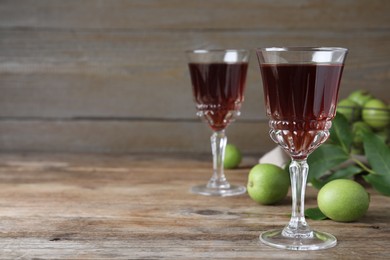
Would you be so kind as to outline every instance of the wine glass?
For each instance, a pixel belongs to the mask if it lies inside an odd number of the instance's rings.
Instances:
[[[305,220],[304,211],[304,201],[307,177],[309,168],[307,162],[307,156],[329,138],[329,130],[336,112],[336,107],[340,82],[347,52],[346,48],[308,47],[296,47],[282,48],[275,47],[271,48],[260,48],[256,50],[262,77],[266,111],[269,121],[271,139],[283,148],[290,156],[292,160],[289,167],[292,193],[292,212],[290,222],[283,228],[263,232],[260,236],[261,242],[274,247],[295,250],[313,250],[329,248],[337,245],[337,240],[333,235],[323,232],[312,230]]]
[[[189,69],[191,78],[193,94],[197,110],[197,115],[205,120],[213,131],[211,138],[211,143],[213,159],[213,173],[211,178],[207,184],[192,187],[191,191],[197,194],[219,196],[230,196],[242,194],[246,192],[246,188],[243,186],[231,185],[227,180],[224,174],[223,162],[227,140],[225,130],[230,123],[240,114],[240,108],[244,98],[244,91],[248,64],[249,52],[246,50],[232,50],[192,50],[186,52],[189,62]]]

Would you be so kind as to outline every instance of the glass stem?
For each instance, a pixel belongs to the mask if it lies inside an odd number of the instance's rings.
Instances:
[[[224,165],[223,167],[224,162],[225,150],[227,142],[227,138],[225,134],[225,130],[220,130],[222,131],[217,131],[213,133],[210,139],[211,140],[211,144],[213,160],[213,174],[207,185],[208,188],[228,188],[231,186],[226,179],[224,172]]]
[[[285,236],[299,238],[305,238],[312,237],[313,233],[310,228],[305,219],[304,210],[304,206],[306,185],[309,167],[306,160],[307,159],[299,160],[292,159],[292,161],[289,166],[291,183],[292,201],[292,211],[291,218],[289,223],[284,229],[282,234]]]

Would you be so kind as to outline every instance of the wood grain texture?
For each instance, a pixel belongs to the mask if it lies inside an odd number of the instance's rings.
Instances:
[[[353,223],[339,223],[328,220],[322,221],[308,221],[312,227],[332,233],[338,238],[338,245],[332,249],[309,252],[296,252],[274,249],[259,243],[258,238],[261,231],[281,226],[287,223],[290,210],[290,195],[277,206],[262,206],[255,203],[246,195],[224,198],[198,196],[188,192],[192,185],[204,182],[211,176],[209,160],[198,156],[135,155],[119,156],[48,154],[0,154],[0,259],[143,259],[372,259],[387,259],[390,253],[388,243],[390,236],[390,198],[382,196],[370,190],[371,200],[369,211],[361,220]],[[245,184],[249,168],[254,161],[249,157],[239,169],[227,171],[227,175],[231,182]],[[316,191],[309,187],[305,205],[310,208],[316,205]]]
[[[253,0],[237,1],[233,0],[191,1],[170,0],[166,1],[151,0],[147,1],[139,0],[120,0],[110,1],[88,0],[75,1],[45,0],[36,1],[30,0],[14,1],[10,0],[6,1],[3,0],[0,6],[0,24],[5,27],[24,27],[70,29],[133,29],[137,30],[150,29],[228,29],[289,29],[298,28],[342,30],[347,29],[388,29],[390,4],[385,0],[373,0],[368,2],[364,0],[345,0],[341,1],[323,0],[304,0],[288,1]]]
[[[139,151],[139,145],[126,147],[117,141],[115,126],[126,120],[139,125],[136,131],[129,131],[126,137],[133,140],[144,140],[143,150],[160,151],[152,140],[166,139],[171,150],[182,151],[188,141],[182,134],[169,136],[161,131],[152,130],[141,122],[148,121],[159,125],[160,121],[168,120],[173,129],[174,121],[190,121],[195,119],[189,77],[184,50],[196,48],[246,48],[252,50],[246,90],[246,98],[239,120],[251,123],[258,119],[263,125],[265,118],[261,82],[254,50],[258,47],[290,45],[317,45],[342,46],[350,49],[341,86],[340,97],[345,97],[354,89],[366,89],[390,103],[390,93],[387,89],[390,83],[390,16],[390,2],[386,0],[344,0],[340,1],[318,0],[309,1],[305,0],[290,1],[248,0],[238,2],[234,0],[188,1],[169,0],[165,1],[122,0],[108,1],[92,0],[88,1],[32,0],[11,1],[0,1],[0,121],[6,121],[0,125],[1,151],[27,150],[44,151],[51,147],[56,151],[90,151],[90,147],[96,147],[97,151]],[[98,133],[113,131],[103,136],[107,147],[97,145],[94,138],[83,138],[83,146],[76,142],[62,142],[71,138],[59,135],[71,132],[76,140],[85,135],[85,128],[76,128],[82,119]],[[39,132],[23,127],[35,120],[34,125],[42,124]],[[236,134],[244,140],[249,140],[247,128],[239,128],[243,131]],[[200,130],[194,140],[202,140],[204,133]],[[253,148],[245,145],[245,152],[253,153]],[[12,120],[12,134],[6,126]],[[56,123],[65,129],[52,128]],[[94,124],[96,118],[100,124]]]
[[[59,152],[63,151],[76,153],[81,151],[88,152],[117,153],[142,152],[175,152],[186,153],[199,152],[211,155],[210,141],[211,131],[201,120],[187,121],[164,121],[152,120],[148,121],[132,120],[114,120],[46,121],[38,120],[24,121],[2,120],[0,124],[0,146],[3,151],[24,151],[37,152],[41,151],[50,152]],[[246,153],[260,155],[265,153],[277,145],[268,137],[268,122],[263,121],[255,122],[243,122],[237,121],[227,129],[228,140],[236,145]]]

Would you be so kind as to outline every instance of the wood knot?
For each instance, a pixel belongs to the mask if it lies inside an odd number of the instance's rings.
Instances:
[[[224,214],[223,212],[215,210],[211,210],[207,209],[205,210],[198,210],[194,212],[196,214],[209,216],[210,215],[220,215]]]

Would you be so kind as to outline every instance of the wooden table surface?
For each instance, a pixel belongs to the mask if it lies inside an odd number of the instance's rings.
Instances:
[[[261,244],[258,240],[259,232],[286,224],[289,219],[290,207],[290,195],[278,206],[262,206],[255,203],[246,195],[222,198],[194,195],[189,192],[190,186],[207,181],[211,175],[210,170],[211,164],[208,156],[150,155],[128,155],[38,154],[0,154],[0,258],[5,259],[193,259],[205,258],[212,259],[378,259],[390,259],[390,198],[379,195],[372,191],[369,211],[360,221],[352,223],[339,223],[331,221],[309,221],[312,227],[332,233],[338,238],[338,245],[332,249],[302,252],[275,249]],[[247,158],[242,168],[227,172],[228,180],[245,185],[250,166],[256,161]],[[308,188],[306,207],[316,206],[316,190]]]

